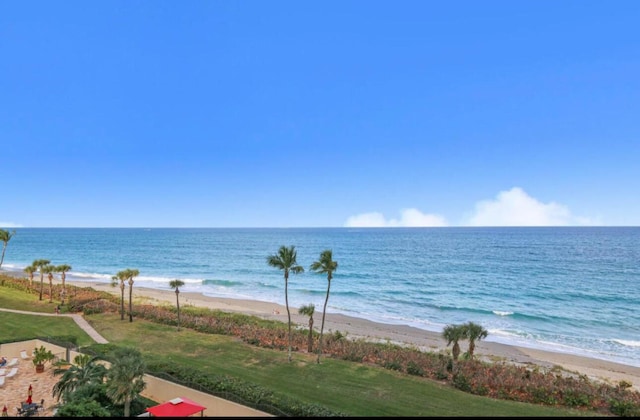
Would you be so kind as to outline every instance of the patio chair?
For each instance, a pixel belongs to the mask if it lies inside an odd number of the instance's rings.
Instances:
[[[0,387],[3,387],[5,382],[5,378],[4,376],[0,376]]]
[[[23,360],[27,360],[31,359],[31,356],[28,355],[25,349],[20,352],[20,355]]]
[[[12,378],[14,376],[18,373],[18,369],[17,367],[13,367],[5,377],[8,378]]]
[[[6,366],[8,367],[12,367],[17,365],[18,361],[18,359],[19,358],[15,357],[11,359]]]

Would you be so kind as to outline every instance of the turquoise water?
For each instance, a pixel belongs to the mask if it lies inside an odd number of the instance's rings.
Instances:
[[[19,228],[8,246],[3,269],[22,269],[36,259],[50,259],[53,264],[70,264],[73,268],[69,277],[81,281],[108,281],[117,272],[126,268],[136,268],[141,272],[134,285],[169,290],[169,280],[179,278],[186,282],[183,292],[198,292],[211,296],[252,299],[284,304],[284,273],[266,265],[266,258],[282,245],[296,245],[299,262],[307,271],[290,277],[289,300],[292,309],[311,302],[321,309],[326,291],[326,277],[307,270],[324,249],[331,249],[339,265],[334,277],[327,311],[393,324],[402,324],[439,332],[445,324],[473,321],[484,326],[490,333],[487,340],[583,355],[640,366],[640,227],[555,228],[404,228],[382,229],[341,228],[307,229],[37,229]]]

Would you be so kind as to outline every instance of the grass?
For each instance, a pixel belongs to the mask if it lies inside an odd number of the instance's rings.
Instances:
[[[178,331],[173,327],[141,320],[121,321],[118,314],[96,314],[85,317],[106,339],[115,344],[139,348],[147,361],[169,361],[176,364],[194,367],[205,373],[229,375],[264,387],[304,402],[318,404],[351,416],[496,416],[516,417],[527,416],[593,416],[591,412],[548,407],[487,398],[465,393],[447,385],[426,379],[411,376],[378,367],[328,358],[317,364],[313,355],[294,353],[292,363],[287,362],[287,352],[254,347],[230,336],[205,334],[186,329]],[[91,340],[71,319],[60,317],[43,317],[0,312],[0,324],[11,326],[0,330],[0,340],[23,339],[46,335],[72,335],[77,337],[80,345],[89,344]],[[11,288],[2,287],[0,307],[9,307],[4,303],[9,300],[13,309],[32,310],[34,306],[33,296],[20,292],[27,298],[17,296]]]
[[[45,317],[37,315],[30,315],[13,313],[0,311],[0,324],[2,327],[0,330],[0,342],[26,341],[34,338],[49,337],[74,337],[78,346],[85,346],[93,343],[93,340],[76,324],[74,320],[68,317]]]
[[[53,313],[58,302],[49,303],[49,299],[45,296],[41,302],[38,295],[33,294],[8,287],[2,287],[2,293],[0,293],[0,308],[23,310],[34,312],[47,313]]]

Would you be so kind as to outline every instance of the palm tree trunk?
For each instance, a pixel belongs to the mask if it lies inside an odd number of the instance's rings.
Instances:
[[[125,290],[124,282],[122,282],[121,285],[121,320],[124,320],[124,288]]]
[[[285,276],[285,299],[286,307],[288,318],[288,361],[291,362],[292,360],[291,336],[291,318],[290,311],[288,303],[288,278],[289,277]]]
[[[4,258],[7,245],[7,243],[4,243],[2,253],[2,257],[0,259],[0,266],[1,268]]]
[[[178,331],[180,331],[180,312],[179,297],[179,293],[177,287],[176,289],[176,297],[177,309],[178,327]]]
[[[64,272],[62,272],[61,278],[62,284],[62,288],[61,297],[62,295],[61,301],[61,305],[64,305],[64,300],[66,295],[66,291],[65,282],[66,277]]]
[[[132,293],[133,285],[134,284],[130,283],[129,292],[129,321],[132,322]]]
[[[309,323],[309,327],[308,346],[308,353],[312,353],[313,351],[313,322],[314,324],[313,318],[310,318]]]
[[[52,286],[53,275],[49,275],[49,294],[50,296],[49,303],[52,303],[53,299],[53,295]]]
[[[320,359],[322,352],[323,336],[323,332],[325,321],[326,308],[327,306],[329,295],[331,281],[330,283],[330,279],[328,282],[328,286],[325,301],[323,308],[322,319],[320,335],[318,350],[317,361],[318,365],[320,363]]]
[[[39,300],[42,301],[43,295],[43,273],[41,273],[40,278],[40,289]]]

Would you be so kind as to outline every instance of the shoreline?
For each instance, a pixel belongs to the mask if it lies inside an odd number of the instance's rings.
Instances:
[[[502,362],[526,366],[537,366],[548,369],[562,369],[565,374],[585,375],[590,379],[616,385],[622,380],[632,383],[632,390],[640,391],[640,367],[588,357],[481,340],[476,342],[475,356],[488,362]],[[325,333],[338,331],[353,339],[363,338],[368,341],[387,342],[400,345],[415,346],[421,350],[437,352],[450,349],[439,333],[424,330],[406,325],[386,324],[341,314],[328,313],[325,319]],[[195,292],[180,292],[180,306],[192,306],[246,314],[287,323],[287,313],[284,305],[258,300],[211,297]],[[133,293],[135,301],[157,304],[176,305],[175,291],[134,286]],[[67,281],[67,283],[80,287],[89,287],[119,296],[119,291],[106,283],[85,281]],[[290,307],[292,324],[308,327],[308,317],[297,314],[297,308]],[[315,329],[319,331],[318,322],[321,312],[317,311],[315,315]],[[462,352],[466,351],[466,341],[461,343]]]
[[[538,366],[545,369],[561,369],[565,375],[584,375],[593,380],[615,385],[623,380],[632,384],[632,390],[640,391],[640,367],[591,357],[489,341],[481,340],[476,342],[475,355],[481,360],[492,362],[503,362],[523,366]],[[387,324],[342,314],[328,313],[325,320],[325,333],[339,331],[351,339],[361,338],[368,341],[390,343],[415,347],[423,351],[439,352],[451,349],[438,332],[429,331],[407,325]],[[287,313],[284,305],[266,301],[220,297],[210,297],[198,292],[180,292],[180,307],[192,306],[246,314],[287,323]],[[176,298],[174,290],[164,290],[138,286],[134,284],[133,293],[134,300],[143,303],[176,305]],[[67,278],[66,283],[79,287],[88,287],[109,293],[119,297],[119,289],[112,287],[109,283],[92,280],[77,280]],[[308,328],[308,317],[297,314],[297,308],[290,307],[292,324]],[[0,273],[21,278],[26,276],[20,271],[0,269]],[[319,330],[320,310],[316,310],[314,329]],[[461,341],[462,352],[466,351],[467,341]]]

